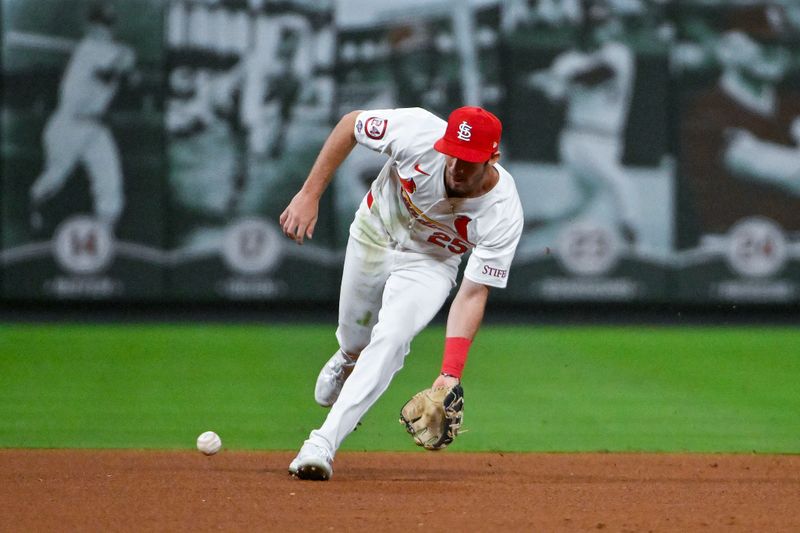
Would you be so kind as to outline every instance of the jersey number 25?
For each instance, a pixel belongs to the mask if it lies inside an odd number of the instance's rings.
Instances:
[[[451,238],[450,236],[443,232],[436,231],[431,234],[427,240],[429,242],[445,248],[455,254],[462,254],[468,250],[467,244],[458,238]]]

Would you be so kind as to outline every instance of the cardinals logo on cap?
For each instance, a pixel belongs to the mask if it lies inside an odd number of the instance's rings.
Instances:
[[[471,133],[472,127],[464,120],[459,126],[457,135],[458,139],[469,142],[471,138]]]
[[[497,151],[502,131],[502,124],[496,116],[483,108],[466,106],[455,110],[450,114],[444,134],[434,145],[434,149],[444,154],[464,161],[476,163],[485,163],[490,160]]]

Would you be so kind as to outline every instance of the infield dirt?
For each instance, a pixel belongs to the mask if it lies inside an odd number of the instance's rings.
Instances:
[[[223,452],[207,458],[198,452],[158,451],[27,450],[1,449],[0,462],[0,531],[454,531],[655,531],[800,532],[800,456],[781,455],[464,453],[449,451],[434,453],[388,453],[340,452],[331,482],[310,482],[293,479],[285,472],[293,452]]]

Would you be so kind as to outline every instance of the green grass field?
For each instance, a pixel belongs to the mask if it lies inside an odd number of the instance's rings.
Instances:
[[[464,381],[466,397],[465,432],[451,449],[461,451],[659,451],[800,453],[800,329],[779,327],[562,327],[532,326],[485,326],[474,343]],[[313,385],[320,366],[336,348],[332,325],[150,325],[0,324],[0,447],[193,448],[196,435],[210,428],[219,433],[228,449],[295,450],[327,412],[313,403]],[[405,367],[363,421],[363,425],[345,441],[344,450],[416,450],[396,419],[400,405],[415,392],[429,385],[439,368],[443,328],[431,326],[415,340]]]

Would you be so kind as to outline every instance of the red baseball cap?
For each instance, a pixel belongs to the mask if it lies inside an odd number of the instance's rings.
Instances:
[[[483,108],[467,106],[456,109],[449,115],[447,127],[444,136],[434,143],[434,148],[441,153],[466,161],[476,163],[483,163],[487,161],[497,152],[502,130],[502,124],[496,116]]]

